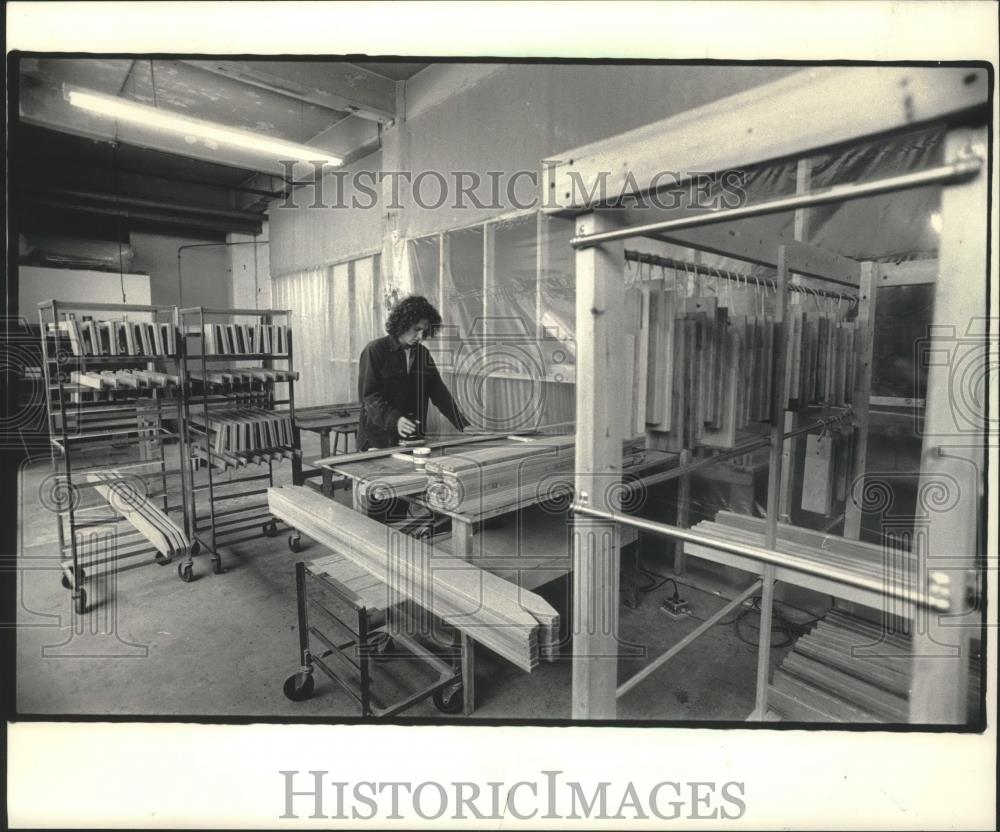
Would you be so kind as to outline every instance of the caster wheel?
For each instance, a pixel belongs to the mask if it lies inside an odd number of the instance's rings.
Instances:
[[[190,562],[184,562],[179,564],[178,565],[178,575],[182,581],[186,583],[192,581],[194,577],[193,566]]]
[[[315,683],[311,673],[297,672],[288,677],[285,682],[283,688],[284,695],[290,700],[294,702],[304,701],[310,698],[314,690]]]
[[[76,583],[78,586],[82,584],[86,576],[85,571],[83,567],[78,567],[76,571]],[[61,577],[62,586],[67,589],[73,589],[73,582],[64,573]]]
[[[200,554],[201,548],[201,544],[196,541],[192,543],[190,549],[190,553],[192,556],[196,556]]]
[[[375,659],[384,658],[391,653],[394,643],[392,637],[384,632],[377,632],[372,634],[369,644]]]
[[[171,562],[171,558],[159,552],[157,552],[155,556],[155,562],[159,565],[163,566],[168,564]]]
[[[296,534],[288,536],[288,546],[291,552],[296,553],[300,552],[302,548],[301,540],[301,536]]]
[[[460,683],[437,691],[433,695],[433,701],[436,708],[441,712],[447,714],[458,714],[462,712],[463,708],[463,687]]]
[[[75,608],[76,614],[81,616],[85,614],[87,605],[87,599],[86,592],[82,587],[79,591],[79,595],[75,597]]]
[[[262,531],[265,537],[276,537],[278,532],[276,522],[272,520],[262,525]]]
[[[213,574],[223,574],[226,570],[222,563],[221,558],[216,557],[211,560]]]

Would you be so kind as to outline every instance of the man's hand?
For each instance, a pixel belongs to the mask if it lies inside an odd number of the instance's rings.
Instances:
[[[397,422],[396,428],[399,435],[403,438],[408,438],[415,435],[417,432],[417,426],[415,422],[405,417],[400,417]]]

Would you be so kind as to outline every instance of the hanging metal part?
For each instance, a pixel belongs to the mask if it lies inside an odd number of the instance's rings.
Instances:
[[[797,556],[771,549],[719,539],[708,535],[671,525],[652,521],[630,515],[596,509],[589,506],[581,493],[580,499],[571,504],[570,511],[584,516],[622,524],[639,529],[749,558],[767,564],[785,568],[833,581],[844,585],[878,593],[885,596],[944,612],[950,611],[950,602],[944,594],[930,595],[821,564],[809,561]]]
[[[629,227],[625,227],[572,238],[571,245],[576,249],[616,240],[690,228],[791,211],[802,208],[857,199],[884,193],[941,184],[952,184],[972,178],[982,170],[983,160],[977,156],[971,155],[949,164],[866,183],[841,185],[809,193],[784,197],[770,201],[686,217]]]

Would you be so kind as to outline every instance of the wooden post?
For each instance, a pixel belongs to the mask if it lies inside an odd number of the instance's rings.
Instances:
[[[688,473],[679,478],[677,489],[678,498],[677,511],[677,525],[681,528],[687,528],[689,524],[690,497],[691,479]],[[679,542],[674,540],[674,574],[679,576],[684,573],[685,563],[684,546]],[[683,468],[691,462],[692,454],[690,450],[685,448],[680,453],[678,465]]]
[[[971,635],[982,631],[981,610],[966,611],[966,571],[974,568],[983,503],[981,499],[985,469],[985,388],[976,391],[978,375],[970,368],[987,366],[989,344],[987,326],[987,211],[989,183],[985,168],[969,182],[943,187],[941,201],[940,275],[934,290],[933,323],[927,389],[918,509],[926,512],[928,545],[920,548],[918,579],[949,594],[953,611],[947,615],[919,614],[913,637],[914,652],[910,701],[910,722],[917,723],[959,724],[965,722]],[[950,161],[968,148],[985,160],[988,154],[986,127],[950,130],[945,143],[945,158]],[[921,506],[922,496],[944,493],[946,504]]]
[[[576,275],[577,405],[575,494],[595,508],[609,510],[608,488],[620,480],[622,445],[627,409],[621,408],[627,381],[619,371],[621,334],[624,328],[624,249],[622,241],[582,249],[576,252]],[[619,534],[616,524],[577,516],[573,522],[573,663],[572,718],[577,719],[610,719],[616,716],[616,698],[618,655]],[[605,213],[592,213],[577,218],[577,234],[587,234],[611,229],[617,224]]]
[[[852,392],[852,402],[854,410],[854,439],[849,488],[845,510],[844,538],[860,539],[863,512],[862,507],[869,427],[869,402],[871,387],[875,321],[875,307],[878,277],[878,264],[867,262],[862,264],[859,292],[858,327],[857,336],[860,342],[855,388]]]
[[[780,488],[779,519],[783,522],[790,523],[792,518],[792,504],[794,489],[794,475],[796,468],[796,461],[801,454],[802,438],[798,436],[784,440],[781,484]],[[801,208],[794,212],[793,228],[794,240],[802,242],[808,242],[810,230],[811,208]],[[801,194],[809,191],[811,180],[811,169],[812,163],[810,159],[800,159],[797,164],[796,173],[796,193]],[[787,411],[787,400],[782,403],[779,413],[783,413],[784,433],[790,432],[801,426],[798,411]],[[796,284],[801,282],[797,276],[790,276],[790,282]],[[798,302],[796,297],[792,302]]]
[[[779,247],[774,321],[777,348],[773,358],[772,408],[770,462],[768,476],[767,520],[766,524],[765,547],[772,550],[776,547],[780,493],[782,478],[784,421],[782,414],[787,395],[784,372],[786,352],[788,346],[785,334],[788,309],[788,281],[785,246]],[[762,569],[762,590],[760,630],[757,663],[755,709],[750,718],[763,721],[767,714],[767,708],[775,575],[775,566],[765,564]]]
[[[549,255],[547,241],[547,227],[548,220],[544,212],[538,211],[536,217],[536,277],[535,300],[536,337],[540,343],[545,336],[542,320],[544,308],[543,297],[543,288],[548,276],[549,264]]]
[[[491,380],[488,376],[489,359],[497,333],[497,326],[489,319],[495,310],[491,295],[496,289],[496,224],[486,222],[483,226],[483,276],[482,323],[479,334],[482,339],[482,386],[483,404],[489,424],[497,424],[496,420],[504,416],[499,410],[501,398],[495,385],[507,383],[499,379]]]

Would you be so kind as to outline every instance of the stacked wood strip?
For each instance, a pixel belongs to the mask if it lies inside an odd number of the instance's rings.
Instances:
[[[908,632],[891,631],[866,619],[834,609],[808,634],[800,638],[775,672],[768,696],[771,708],[782,718],[795,721],[901,723],[909,722],[909,697],[912,681],[912,639]],[[972,660],[967,702],[970,717],[974,716],[978,704],[980,668],[977,661]],[[903,621],[909,631],[911,622]]]
[[[278,383],[298,380],[299,376],[298,371],[293,371],[273,369],[236,367],[204,372],[198,370],[192,370],[188,373],[193,380],[206,384],[221,386],[228,386],[247,385],[255,383]]]
[[[334,551],[336,557],[347,557],[382,582],[400,600],[411,600],[526,671],[536,668],[539,658],[555,659],[558,642],[558,613],[540,597],[478,567],[471,562],[437,553],[425,541],[405,535],[323,497],[300,485],[268,489],[270,513]],[[322,569],[323,558],[312,563],[315,569]]]
[[[73,356],[124,356],[170,357],[176,355],[177,332],[173,323],[139,322],[120,320],[104,321],[68,319],[49,325],[50,330],[67,336]]]
[[[204,324],[204,350],[206,355],[236,355],[259,354],[277,355],[286,353],[288,346],[288,327],[284,325],[264,324]]]
[[[675,452],[700,446],[727,449],[737,445],[737,433],[751,430],[753,423],[771,420],[772,392],[781,375],[774,366],[779,347],[772,308],[774,296],[743,290],[737,299],[711,295],[683,297],[683,283],[663,287],[658,280],[642,287],[638,324],[641,337],[635,342],[648,352],[629,358],[637,370],[636,383],[646,387],[633,400],[642,403],[650,447]],[[836,307],[816,305],[816,309],[801,304],[790,308],[785,334],[787,349],[784,371],[788,409],[799,410],[814,406],[842,407],[852,403],[861,343],[856,322],[844,320]]]
[[[538,502],[547,495],[554,497],[560,488],[572,487],[575,441],[573,436],[540,437],[535,441],[518,443],[512,446],[474,449],[432,459],[425,466],[428,477],[427,499],[432,508],[461,513],[466,509],[479,513],[511,508],[521,504]]]
[[[117,470],[87,472],[86,479],[117,513],[127,521],[166,558],[186,555],[190,545],[184,530],[179,526],[157,506],[150,501],[149,497],[133,486],[129,478]]]
[[[234,407],[209,411],[207,425],[204,413],[197,408],[192,409],[190,416],[191,422],[205,429],[212,438],[215,452],[219,454],[281,448],[291,448],[294,444],[293,427],[290,413],[273,411],[249,407]]]
[[[916,557],[908,551],[883,547],[797,527],[779,522],[777,549],[790,555],[824,564],[880,581],[897,585],[915,587],[919,573]],[[765,546],[765,520],[731,512],[719,511],[715,521],[702,521],[692,528],[698,532],[724,540],[761,547]]]
[[[166,387],[179,384],[180,380],[178,375],[134,369],[129,370],[77,372],[71,371],[71,382],[97,390],[114,389],[145,389]]]

